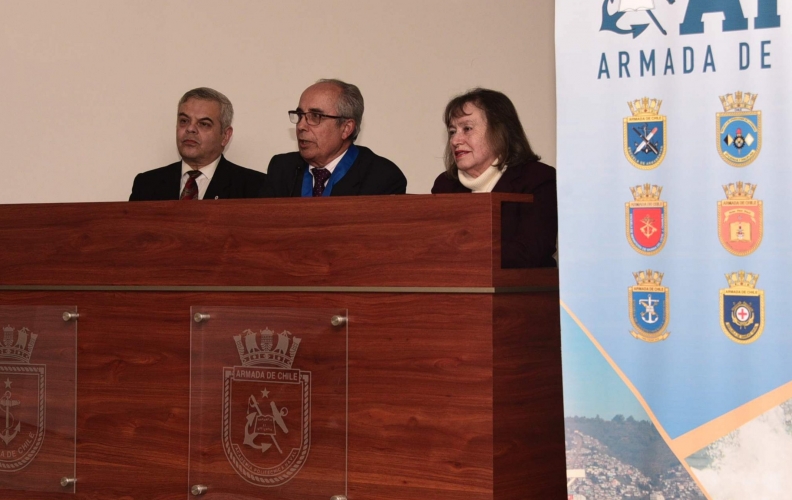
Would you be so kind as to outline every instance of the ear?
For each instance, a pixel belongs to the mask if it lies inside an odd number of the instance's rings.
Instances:
[[[233,134],[233,127],[229,126],[223,133],[223,139],[221,143],[221,144],[224,148],[227,145],[231,138]]]
[[[342,140],[348,139],[353,133],[355,129],[355,121],[352,119],[348,119],[342,127]]]

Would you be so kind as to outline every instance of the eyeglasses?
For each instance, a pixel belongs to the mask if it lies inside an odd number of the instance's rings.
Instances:
[[[290,120],[293,124],[298,124],[303,116],[305,118],[308,124],[312,126],[318,126],[321,122],[322,118],[343,119],[348,119],[347,117],[330,115],[321,113],[311,112],[305,112],[293,110],[288,112]]]

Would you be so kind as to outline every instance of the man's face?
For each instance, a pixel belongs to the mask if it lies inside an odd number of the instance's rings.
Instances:
[[[178,108],[177,125],[177,148],[183,160],[194,169],[200,168],[214,161],[223,151],[232,136],[233,130],[230,126],[224,131],[221,130],[220,115],[220,104],[214,101],[199,99],[189,99]]]
[[[338,125],[337,120],[332,118],[322,118],[318,125],[309,125],[304,117],[296,125],[296,131],[300,155],[310,165],[316,167],[324,167],[352,144],[349,138],[354,130],[354,120],[346,120],[343,125]],[[305,90],[301,96],[297,111],[318,113],[337,116],[337,101],[341,91],[337,86],[327,83],[318,83]]]

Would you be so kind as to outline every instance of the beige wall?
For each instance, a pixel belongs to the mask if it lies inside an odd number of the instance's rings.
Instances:
[[[445,129],[440,116],[449,97],[479,85],[503,91],[513,99],[534,147],[551,165],[555,163],[554,1],[550,0],[231,0],[30,0],[0,3],[0,152],[1,158],[0,203],[23,203],[126,200],[136,173],[176,161],[175,134],[176,102],[183,92],[196,86],[212,86],[229,96],[235,107],[234,137],[226,153],[229,160],[264,172],[272,154],[295,150],[294,133],[285,111],[295,108],[302,89],[320,77],[336,77],[359,85],[367,103],[359,143],[396,162],[408,176],[408,193],[427,193],[442,168]]]

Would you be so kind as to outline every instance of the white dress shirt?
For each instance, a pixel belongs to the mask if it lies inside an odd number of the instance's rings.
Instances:
[[[337,166],[343,158],[348,150],[348,148],[338,156],[324,167],[323,168],[330,172],[331,176]],[[313,172],[317,167],[310,166],[310,171],[313,178],[313,184],[315,185],[316,178],[313,176]],[[328,180],[329,182],[329,177]]]
[[[198,199],[202,200],[211,181],[221,157],[220,155],[218,158],[211,163],[199,169],[201,175],[198,175],[195,180],[198,188]],[[182,173],[179,193],[181,194],[189,177],[188,172],[195,170],[183,160],[182,163]]]

